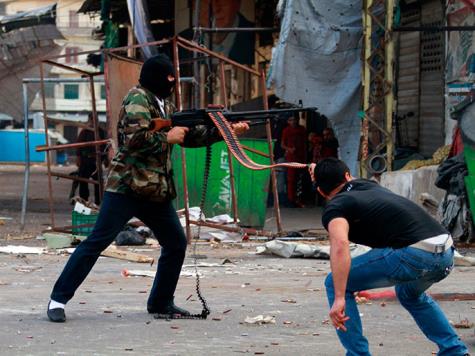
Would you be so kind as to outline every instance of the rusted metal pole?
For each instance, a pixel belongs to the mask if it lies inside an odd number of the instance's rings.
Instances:
[[[221,94],[223,102],[224,108],[228,109],[228,102],[226,92],[226,87],[225,72],[224,63],[223,61],[219,61],[220,78],[221,84]]]
[[[371,63],[370,65],[372,43],[371,45],[372,23],[371,11],[373,0],[365,0],[363,7],[363,37],[364,41],[363,62],[363,74],[362,78],[363,94],[363,108],[364,116],[361,123],[361,137],[360,156],[361,154],[360,163],[360,173],[362,178],[368,178],[368,172],[366,166],[366,162],[368,158],[369,150],[368,146],[369,144],[369,118],[371,114],[369,111],[370,107],[370,97],[371,75]]]
[[[55,177],[67,179],[77,181],[83,182],[85,183],[94,184],[98,185],[100,183],[96,180],[94,180],[76,176],[73,176],[56,172],[51,172],[51,175]]]
[[[209,222],[201,221],[190,220],[190,224],[191,223],[198,226],[204,226],[214,228],[225,231],[232,232],[244,233],[257,236],[261,236],[274,237],[274,233],[270,231],[263,230],[259,230],[248,228],[234,227],[213,223]]]
[[[71,71],[79,73],[79,74],[87,76],[100,75],[103,73],[101,72],[90,72],[86,71],[70,66],[59,63],[49,60],[44,60],[43,62],[47,64]]]
[[[394,101],[394,38],[392,30],[393,28],[393,21],[395,4],[394,0],[386,0],[386,14],[385,39],[386,43],[385,48],[385,65],[384,72],[386,89],[385,90],[385,115],[386,123],[385,128],[387,132],[386,139],[386,151],[387,171],[392,171],[393,157],[394,150],[393,129]]]
[[[259,155],[263,157],[270,158],[270,155],[253,148],[246,146],[241,144],[241,147],[245,150],[252,152]]]
[[[274,167],[271,170],[271,181],[274,200],[274,209],[276,217],[276,223],[278,232],[281,233],[282,231],[282,226],[281,221],[279,199],[277,185],[276,173]],[[270,162],[271,164],[275,164],[273,152],[272,134],[271,121],[267,119],[266,126],[266,131],[269,150]],[[266,79],[264,70],[262,70],[260,75],[260,79],[262,87],[263,95],[262,93],[263,100],[263,104],[264,110],[268,110],[268,100],[266,86]]]
[[[232,160],[233,156],[228,146],[227,150],[228,154],[228,164],[230,175],[231,197],[233,217],[233,221],[236,225],[238,221],[237,195],[236,197],[235,178],[233,164]],[[226,110],[228,107],[228,102],[226,93],[226,89],[225,70],[223,61],[219,61],[219,65],[221,88],[221,95],[224,107]]]
[[[77,143],[48,146],[47,145],[41,146],[36,146],[35,151],[39,152],[55,150],[63,150],[73,148],[88,147],[86,146],[102,145],[110,143],[110,139],[105,139],[103,140],[93,141]]]
[[[51,224],[54,229],[55,223],[54,210],[53,201],[53,197],[51,169],[51,160],[49,150],[44,154],[46,154],[47,165],[48,183],[48,191],[49,189],[48,198],[48,203],[50,211]],[[42,99],[43,119],[45,128],[45,139],[46,145],[49,145],[48,128],[48,120],[46,106],[45,89],[43,80],[44,78],[44,73],[43,62],[40,62],[40,72],[41,84],[40,82]]]
[[[198,57],[198,53],[195,51],[193,51],[193,74],[194,82],[192,82],[193,94],[193,105],[196,110],[200,107],[200,92],[201,88],[200,63],[197,61]],[[195,0],[194,3],[193,19],[192,20],[194,28],[198,27],[200,18],[201,2],[200,0]],[[193,35],[193,40],[196,41],[197,32],[195,29]]]
[[[76,56],[97,53],[105,53],[103,54],[109,53],[125,51],[130,48],[138,48],[150,46],[157,46],[170,43],[172,41],[169,39],[165,39],[163,40],[155,41],[143,43],[130,46],[125,46],[112,48],[108,48],[92,50],[78,52],[75,54]],[[55,59],[64,58],[68,56],[68,54],[60,54],[62,55],[48,56],[42,58],[43,61],[47,60],[51,60]],[[89,75],[96,75],[96,73],[86,72]]]
[[[243,70],[258,76],[261,74],[259,72],[242,64],[241,64],[226,57],[210,50],[195,43],[187,40],[181,37],[177,36],[176,40],[178,44],[190,47],[200,52],[208,54],[212,57],[216,58]]]
[[[25,150],[25,163],[24,186],[22,198],[22,203],[20,223],[20,231],[23,232],[25,225],[25,219],[27,206],[29,185],[30,169],[30,154],[29,131],[29,124],[28,120],[29,116],[28,93],[28,85],[24,80],[22,84],[23,94],[23,104],[24,126]]]
[[[182,168],[183,189],[184,207],[185,211],[186,233],[188,243],[191,243],[192,236],[191,231],[189,211],[189,196],[187,184],[186,156],[184,147],[180,147],[181,152]],[[176,37],[172,41],[173,51],[173,60],[175,71],[175,100],[176,106],[179,111],[182,111],[182,103],[181,92],[180,77],[179,56],[178,45]]]
[[[228,27],[224,28],[224,27],[219,28],[215,27],[212,28],[208,27],[194,27],[193,29],[194,31],[212,33],[216,33],[243,32],[279,32],[280,30],[279,28],[275,27]]]
[[[99,125],[99,121],[96,108],[96,103],[94,83],[94,78],[91,76],[89,77],[90,83],[91,100],[92,108],[93,123],[94,133],[94,137],[95,141],[100,140]],[[102,158],[101,145],[96,145],[95,148],[96,156],[96,160],[97,180],[99,183],[99,195],[102,202],[104,190],[103,183]]]

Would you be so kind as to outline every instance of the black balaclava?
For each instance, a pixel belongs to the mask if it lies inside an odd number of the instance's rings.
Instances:
[[[175,73],[173,65],[170,59],[164,54],[159,54],[146,60],[142,67],[139,80],[140,85],[149,90],[161,99],[165,99],[171,95],[175,82],[176,81],[168,81],[168,75],[175,77]]]

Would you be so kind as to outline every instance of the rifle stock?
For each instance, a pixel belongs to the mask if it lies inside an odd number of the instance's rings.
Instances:
[[[173,126],[172,125],[172,120],[167,120],[163,119],[159,118],[161,119],[152,119],[150,125],[150,130],[154,132],[157,131],[159,131],[165,128]]]

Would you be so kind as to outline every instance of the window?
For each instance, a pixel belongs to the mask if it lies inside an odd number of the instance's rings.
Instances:
[[[79,99],[79,88],[78,84],[65,84],[64,87],[64,99]]]
[[[74,10],[70,10],[69,13],[69,27],[72,28],[78,28],[79,26],[79,18],[78,13]]]
[[[102,99],[106,99],[106,90],[105,85],[101,85],[100,88],[100,98]]]
[[[53,83],[44,83],[44,92],[45,98],[54,98],[55,96],[55,84]]]
[[[66,57],[65,58],[66,63],[78,63],[78,58],[77,53],[80,52],[80,48],[78,47],[67,47],[65,50]]]

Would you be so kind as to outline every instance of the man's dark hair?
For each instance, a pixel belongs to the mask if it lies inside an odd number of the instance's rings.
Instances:
[[[345,174],[350,172],[350,171],[346,164],[342,161],[336,158],[331,157],[323,159],[317,163],[314,172],[315,182],[315,186],[320,188],[325,194],[329,193],[345,181]]]

